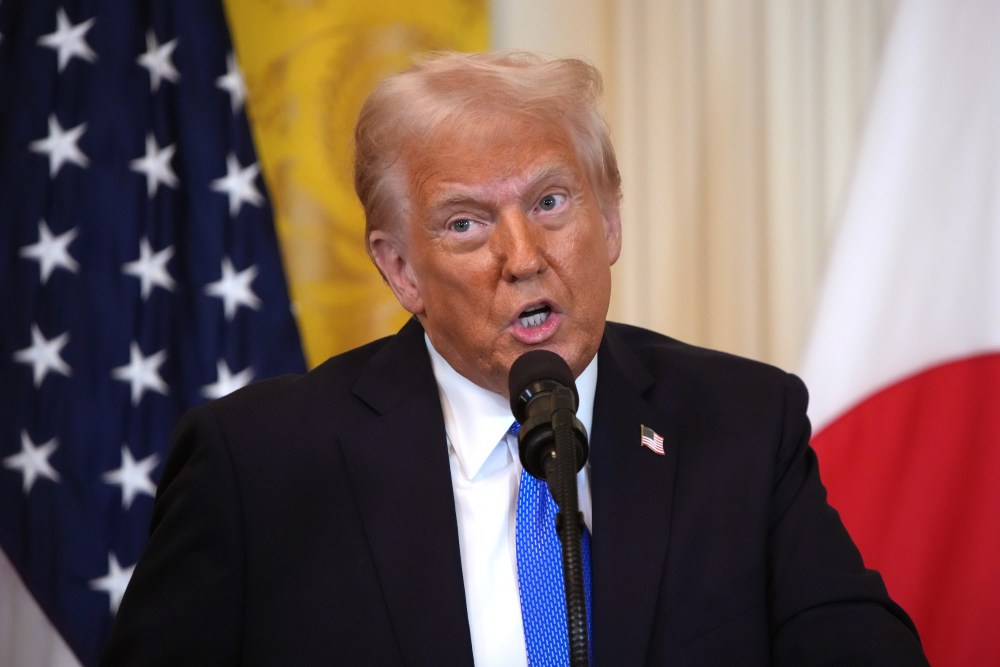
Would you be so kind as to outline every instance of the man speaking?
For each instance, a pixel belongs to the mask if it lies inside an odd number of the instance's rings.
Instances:
[[[507,388],[511,365],[526,352],[545,349],[563,358],[576,385],[576,418],[589,438],[590,457],[576,476],[591,655],[597,665],[926,665],[913,625],[862,560],[826,497],[809,442],[805,387],[798,379],[767,365],[693,347],[639,328],[606,322],[613,266],[621,252],[620,177],[605,123],[599,113],[600,75],[578,59],[547,60],[528,54],[451,54],[431,57],[384,81],[365,103],[356,128],[355,186],[366,213],[366,236],[372,260],[412,319],[399,333],[333,358],[308,374],[260,382],[189,413],[180,425],[159,486],[149,542],[121,606],[105,661],[107,665],[565,665],[566,607],[538,611],[562,593],[544,583],[554,566],[538,565],[555,529],[548,490],[522,471]]]

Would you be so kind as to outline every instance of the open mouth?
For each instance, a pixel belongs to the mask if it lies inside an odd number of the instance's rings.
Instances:
[[[522,326],[529,328],[537,327],[546,322],[551,312],[551,308],[547,305],[542,304],[525,310],[517,317]]]

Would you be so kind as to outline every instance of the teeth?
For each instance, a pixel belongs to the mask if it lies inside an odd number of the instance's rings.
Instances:
[[[549,312],[548,307],[530,312],[530,314],[523,315],[518,318],[523,327],[530,328],[535,327],[544,323],[549,318]],[[529,313],[529,311],[524,312]]]

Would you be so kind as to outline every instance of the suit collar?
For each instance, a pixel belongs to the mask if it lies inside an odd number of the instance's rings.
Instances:
[[[424,330],[415,318],[411,318],[396,335],[386,339],[386,343],[365,365],[357,380],[353,389],[354,394],[380,414],[390,413],[396,406],[412,399],[415,392],[429,381],[433,384],[433,375],[428,355],[424,343]]]

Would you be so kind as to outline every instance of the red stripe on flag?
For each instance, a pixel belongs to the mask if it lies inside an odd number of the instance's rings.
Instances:
[[[918,627],[930,662],[936,665],[974,665],[985,656],[1000,656],[1000,633],[995,631],[1000,612],[1000,370],[1000,352],[939,365],[901,381],[868,398],[818,433],[814,439],[831,502],[839,511],[862,552],[867,565],[881,571],[892,596],[910,613]]]

